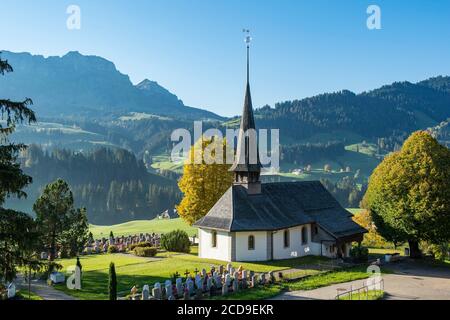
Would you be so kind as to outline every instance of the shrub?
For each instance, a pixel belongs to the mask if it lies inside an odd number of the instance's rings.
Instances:
[[[153,247],[136,247],[133,251],[136,256],[145,257],[152,257],[156,255],[157,251],[157,249]]]
[[[175,230],[161,236],[161,247],[168,251],[180,252],[189,253],[190,251],[190,241],[188,235],[185,231],[181,230]]]
[[[110,245],[108,248],[108,253],[116,253],[118,252],[118,248],[114,245]]]
[[[350,257],[356,262],[364,262],[368,261],[369,250],[365,247],[360,245],[356,246],[354,246],[350,251]]]
[[[141,243],[133,244],[129,245],[128,248],[129,251],[134,251],[134,249],[139,247],[140,248],[152,247],[152,244],[149,242],[139,242]]]

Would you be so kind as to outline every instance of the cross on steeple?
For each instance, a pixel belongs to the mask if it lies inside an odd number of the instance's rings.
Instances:
[[[252,103],[249,80],[249,67],[250,63],[249,58],[249,51],[251,39],[249,34],[249,30],[245,29],[243,31],[246,35],[245,40],[247,52],[247,80],[243,111],[241,120],[235,161],[231,168],[235,175],[234,180],[234,184],[238,184],[247,188],[248,193],[253,194],[261,192],[260,174],[261,168],[261,164],[259,159],[257,135],[253,113]]]

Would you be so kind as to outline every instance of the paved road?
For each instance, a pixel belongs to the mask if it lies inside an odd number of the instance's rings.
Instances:
[[[383,275],[385,292],[386,292],[386,300],[450,300],[450,268],[442,268],[427,266],[420,263],[404,262],[390,265],[389,268],[395,272],[392,274]],[[307,291],[300,291],[286,292],[275,298],[281,300],[303,300],[316,299],[329,300],[334,299],[337,293],[337,289],[347,289],[361,287],[366,280],[359,280],[351,282],[344,283]]]
[[[43,298],[45,300],[77,300],[73,297],[68,295],[63,292],[52,287],[47,285],[45,281],[37,280],[31,280],[31,291]],[[19,277],[16,281],[17,286],[26,294],[28,291],[28,284],[24,282],[23,278]]]

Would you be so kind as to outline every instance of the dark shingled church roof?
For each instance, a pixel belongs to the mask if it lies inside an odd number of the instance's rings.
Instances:
[[[310,223],[316,223],[333,236],[339,238],[366,232],[364,228],[352,221],[350,213],[339,205],[332,195],[327,191],[319,181],[302,181],[298,182],[267,183],[262,185],[261,194],[248,194],[245,188],[239,185],[232,185],[205,216],[193,225],[203,228],[222,230],[230,232],[243,231],[273,231]]]

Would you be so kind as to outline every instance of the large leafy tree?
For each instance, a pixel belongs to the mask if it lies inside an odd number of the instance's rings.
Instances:
[[[233,180],[233,174],[229,171],[230,165],[226,164],[225,158],[227,153],[227,148],[226,139],[220,139],[218,138],[210,139],[203,137],[192,146],[190,151],[188,160],[184,166],[183,171],[183,175],[179,182],[179,186],[184,195],[181,202],[177,207],[178,215],[191,225],[196,221],[204,216],[212,207],[230,186]],[[222,159],[222,163],[211,163],[210,158],[215,157]],[[202,159],[198,162],[194,159]]]
[[[89,227],[87,215],[85,208],[80,208],[72,211],[68,218],[69,228],[62,233],[61,238],[62,246],[66,248],[69,256],[75,256],[80,254],[88,241],[89,237]]]
[[[54,260],[56,256],[57,248],[64,243],[63,234],[70,231],[72,217],[74,209],[74,202],[72,193],[67,183],[63,179],[59,179],[46,186],[41,196],[36,201],[32,208],[36,214],[36,221],[42,236],[42,240],[46,249],[49,250],[50,255],[49,256],[50,261]]]
[[[450,241],[450,150],[438,143],[428,132],[419,131],[412,134],[405,142],[400,151],[393,153],[386,157],[374,171],[370,179],[368,189],[363,200],[363,205],[369,210],[379,233],[387,240],[396,242],[409,241],[411,256],[416,257],[421,256],[418,244],[420,240],[438,244]]]
[[[0,111],[2,122],[0,122],[0,249],[0,281],[10,281],[14,279],[18,267],[31,264],[34,251],[36,247],[38,239],[33,219],[26,214],[12,210],[4,209],[3,205],[6,198],[11,196],[15,196],[19,198],[26,197],[26,193],[22,189],[32,181],[31,177],[23,173],[17,161],[17,157],[20,151],[25,149],[25,145],[11,143],[8,138],[10,134],[14,132],[15,127],[17,123],[28,122],[28,123],[36,121],[34,113],[29,107],[33,102],[28,98],[22,101],[16,102],[6,99],[0,98]],[[0,75],[14,71],[7,61],[0,59]]]

